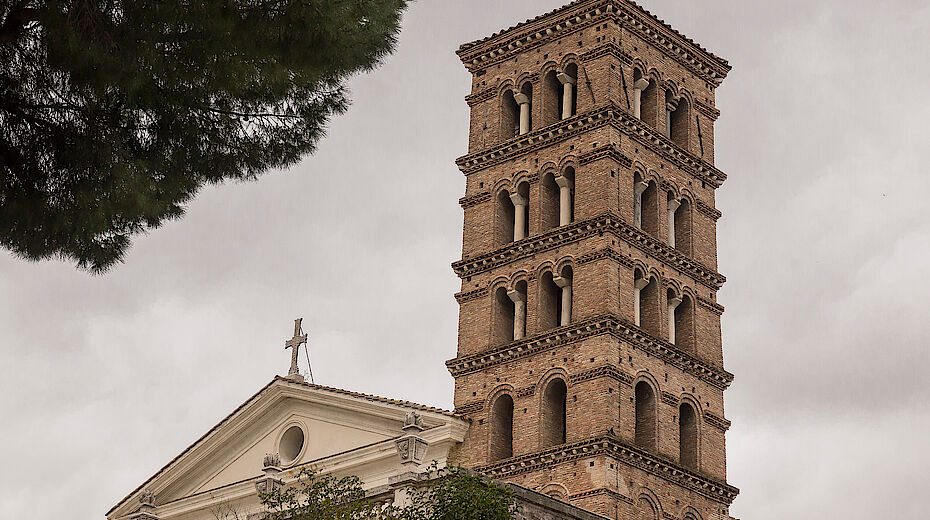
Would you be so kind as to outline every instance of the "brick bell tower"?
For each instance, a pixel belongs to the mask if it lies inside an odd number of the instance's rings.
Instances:
[[[715,298],[725,279],[717,272],[715,191],[727,177],[714,166],[715,91],[730,70],[728,64],[629,0],[581,0],[460,48],[457,53],[474,78],[467,100],[471,110],[469,153],[456,162],[465,176],[463,258],[452,266],[461,279],[458,356],[446,363],[455,380],[455,407],[473,423],[454,460],[496,478],[530,487],[612,519],[729,520],[728,508],[739,491],[726,483],[724,392],[734,377],[723,368],[720,320],[723,308]]]

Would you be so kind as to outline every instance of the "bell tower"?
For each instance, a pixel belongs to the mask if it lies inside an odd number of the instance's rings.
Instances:
[[[717,272],[715,191],[727,177],[714,166],[715,91],[730,70],[728,64],[629,0],[581,0],[460,48],[457,53],[474,78],[467,100],[471,113],[468,154],[456,162],[465,176],[463,257],[452,265],[461,280],[458,354],[446,364],[455,379],[455,409],[472,423],[454,461],[489,475],[546,493],[609,518],[723,520],[739,490],[726,483],[724,392],[734,377],[723,368],[720,321],[723,308],[715,298],[725,279]]]

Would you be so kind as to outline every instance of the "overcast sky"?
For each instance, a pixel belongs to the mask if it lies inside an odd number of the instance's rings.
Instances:
[[[0,461],[0,519],[97,518],[277,374],[286,373],[290,359],[282,347],[295,317],[304,316],[317,383],[451,408],[453,381],[442,363],[455,354],[458,280],[448,264],[460,258],[464,178],[453,163],[466,149],[468,75],[453,53],[457,46],[560,6],[564,0],[421,0],[408,11],[397,51],[380,70],[352,81],[354,105],[333,123],[317,154],[288,171],[270,173],[258,182],[209,188],[191,203],[186,217],[137,240],[124,264],[97,278],[58,262],[26,263],[0,252]],[[930,291],[930,221],[927,217],[930,57],[926,40],[930,9],[926,0],[843,1],[641,0],[645,7],[731,63],[734,69],[717,94],[716,163],[730,178],[718,192],[720,270],[729,280],[718,296],[727,309],[723,319],[726,367],[737,376],[727,397],[729,482],[743,490],[730,511],[744,520],[795,518],[925,519],[930,427],[930,326],[926,301]]]

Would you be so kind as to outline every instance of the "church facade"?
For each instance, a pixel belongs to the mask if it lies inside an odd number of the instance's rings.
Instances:
[[[459,48],[458,55],[472,76],[468,154],[456,161],[465,176],[463,255],[452,267],[461,280],[458,348],[446,367],[455,379],[454,412],[306,383],[296,370],[296,348],[307,339],[296,322],[291,373],[270,383],[106,513],[108,520],[202,520],[261,517],[260,490],[291,482],[301,468],[361,478],[372,501],[402,503],[408,486],[421,485],[430,462],[463,465],[513,486],[525,518],[580,520],[730,520],[729,507],[739,491],[726,481],[724,392],[734,378],[724,367],[717,292],[726,279],[717,272],[715,191],[727,177],[714,166],[715,91],[731,68],[723,61],[630,0],[581,0]]]

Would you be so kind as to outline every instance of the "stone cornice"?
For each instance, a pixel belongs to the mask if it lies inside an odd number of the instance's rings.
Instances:
[[[460,206],[465,209],[478,205],[487,201],[491,200],[492,197],[490,191],[485,191],[474,195],[461,198],[459,201]]]
[[[720,211],[708,205],[702,201],[696,201],[696,206],[699,212],[710,218],[715,221],[719,220],[723,214]]]
[[[719,315],[723,314],[725,310],[724,306],[712,301],[702,297],[697,298],[699,304],[711,310]]]
[[[612,143],[597,148],[589,152],[583,154],[578,158],[579,165],[583,166],[590,163],[605,157],[608,157],[612,159],[623,167],[630,168],[633,162],[632,159],[623,154],[619,147]]]
[[[487,296],[489,293],[489,289],[485,287],[466,292],[460,292],[455,295],[456,301],[460,304]]]
[[[646,352],[687,373],[692,375],[721,390],[726,389],[733,380],[733,375],[722,369],[703,362],[692,356],[678,349],[667,341],[652,336],[641,329],[613,314],[605,314],[563,327],[543,332],[523,340],[447,361],[446,365],[453,377],[476,372],[489,367],[509,362],[591,337],[608,334]]]
[[[628,444],[613,436],[604,436],[561,446],[543,451],[511,458],[500,462],[476,468],[477,471],[493,478],[505,478],[530,472],[560,464],[602,455],[607,455],[628,466],[644,471],[674,484],[682,486],[719,503],[729,506],[739,493],[738,489],[725,483],[685,468],[675,463]]]
[[[630,258],[624,256],[614,249],[609,247],[605,248],[588,253],[578,258],[576,263],[579,265],[584,265],[589,263],[607,258],[609,258],[628,268],[633,268],[634,264]]]
[[[483,169],[568,139],[609,124],[678,166],[681,170],[706,183],[718,188],[725,181],[726,175],[714,166],[703,159],[682,148],[656,130],[650,127],[617,105],[612,103],[599,105],[585,112],[535,131],[505,141],[486,149],[475,152],[459,158],[455,162],[466,176]]]
[[[458,261],[452,264],[453,269],[461,279],[540,253],[575,242],[598,233],[610,232],[634,247],[668,265],[689,275],[699,283],[718,291],[726,281],[725,277],[639,229],[627,224],[620,218],[610,213],[602,215],[561,227],[517,242],[511,243],[492,252]],[[626,259],[623,265],[630,265]],[[614,252],[613,258],[620,252]]]
[[[492,87],[467,95],[465,98],[466,102],[470,107],[480,103],[487,100],[492,99],[497,95],[497,88]]]
[[[714,85],[719,85],[730,70],[729,64],[705,49],[638,5],[630,1],[610,0],[579,0],[568,5],[522,23],[483,39],[462,45],[457,52],[464,65],[473,73],[510,58],[515,54],[565,36],[606,19],[618,21],[673,59]]]
[[[729,429],[731,425],[731,421],[717,416],[709,412],[705,412],[703,417],[706,423],[710,425],[724,432],[725,432]]]
[[[633,61],[630,55],[625,52],[620,46],[613,42],[605,42],[580,55],[579,59],[583,62],[591,61],[607,55],[612,56],[626,65],[632,65]]]
[[[720,115],[720,111],[714,107],[703,102],[699,100],[695,100],[695,105],[698,111],[702,113],[712,121],[715,121]]]
[[[614,365],[604,364],[569,376],[569,384],[576,384],[587,381],[601,378],[608,377],[628,386],[632,387],[633,377]]]
[[[571,495],[570,498],[573,501],[578,499],[601,495],[606,495],[620,501],[631,505],[634,503],[633,499],[622,494],[614,490],[607,488],[599,488]]]
[[[455,408],[455,413],[457,414],[466,415],[476,413],[480,411],[484,408],[484,401],[480,400],[477,400],[466,403],[461,406]]]

